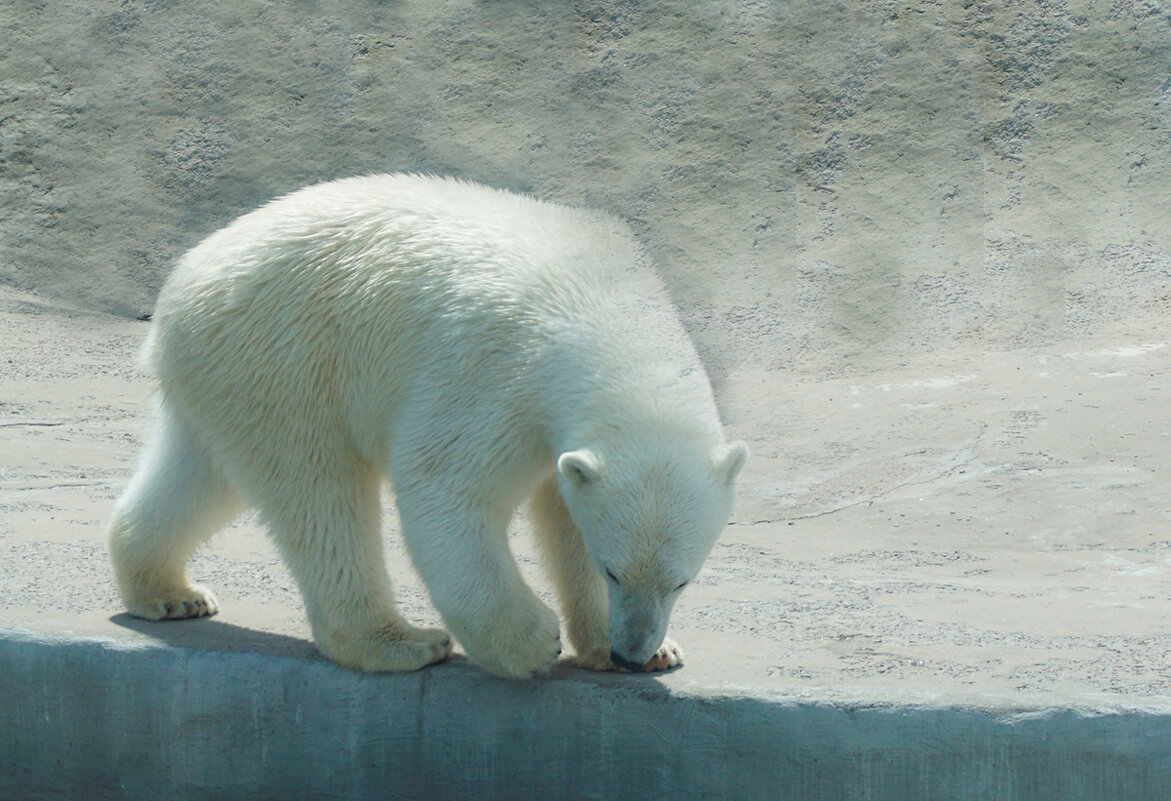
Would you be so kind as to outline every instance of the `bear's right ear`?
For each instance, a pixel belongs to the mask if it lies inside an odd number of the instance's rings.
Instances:
[[[564,453],[558,458],[557,468],[561,475],[568,479],[576,486],[580,487],[596,481],[601,476],[601,464],[597,456],[590,450],[585,448]]]

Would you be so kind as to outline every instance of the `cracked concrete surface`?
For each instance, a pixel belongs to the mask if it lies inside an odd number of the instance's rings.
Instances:
[[[755,450],[734,518],[700,575],[677,606],[672,629],[689,654],[686,668],[657,680],[674,688],[747,688],[759,693],[820,698],[953,698],[980,705],[1056,702],[1143,704],[1171,692],[1171,499],[1165,488],[1171,457],[1171,350],[1152,329],[1116,329],[1101,340],[996,352],[936,352],[907,364],[848,378],[800,381],[765,370],[743,370],[727,377],[721,390],[731,435],[746,437]],[[5,446],[20,456],[0,469],[0,626],[107,636],[128,641],[292,653],[314,658],[297,589],[254,520],[243,518],[197,554],[191,572],[218,592],[223,612],[207,623],[144,624],[121,615],[101,536],[111,504],[125,482],[151,413],[150,383],[129,365],[145,324],[97,314],[49,309],[7,292],[0,312],[10,359],[0,366],[0,409],[39,424],[6,428]],[[386,518],[388,556],[405,613],[421,624],[439,623],[397,537],[389,497]],[[521,517],[513,542],[523,569],[544,596],[550,597]]]

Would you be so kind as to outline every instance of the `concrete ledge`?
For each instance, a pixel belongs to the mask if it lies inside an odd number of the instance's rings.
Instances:
[[[321,660],[135,645],[95,639],[50,638],[23,631],[0,632],[0,798],[93,799],[501,799],[845,799],[908,801],[915,799],[1098,799],[1148,801],[1166,796],[1171,783],[1171,709],[1060,709],[997,711],[935,706],[829,704],[778,698],[693,695],[667,689],[653,679],[591,675],[565,668],[550,680],[517,683],[499,680],[458,662],[403,676],[375,676],[339,669]]]

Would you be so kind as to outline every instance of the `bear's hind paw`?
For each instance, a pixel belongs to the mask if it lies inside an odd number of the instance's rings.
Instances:
[[[333,638],[333,642],[317,640],[318,649],[328,658],[341,665],[369,672],[410,672],[447,659],[452,654],[452,642],[447,633],[441,630],[410,627],[393,626],[366,637],[344,636]]]
[[[185,619],[211,616],[218,612],[218,601],[212,592],[199,585],[191,585],[186,587],[156,594],[152,596],[136,598],[127,600],[127,610],[133,616],[152,621]]]

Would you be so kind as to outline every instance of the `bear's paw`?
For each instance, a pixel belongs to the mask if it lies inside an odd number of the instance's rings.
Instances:
[[[672,669],[682,665],[684,657],[683,651],[677,643],[669,638],[665,638],[662,644],[643,667],[642,672],[654,672]]]
[[[188,586],[156,593],[151,595],[141,594],[127,599],[128,612],[133,616],[148,620],[172,620],[212,616],[218,612],[218,601],[211,591],[201,585],[193,584]]]
[[[534,598],[531,603],[515,610],[514,615],[503,619],[497,618],[496,625],[484,627],[461,639],[470,659],[485,670],[505,678],[529,678],[546,674],[562,653],[558,617],[552,610]]]
[[[326,657],[341,665],[369,672],[409,672],[446,659],[452,654],[452,642],[447,632],[437,629],[423,629],[403,624],[393,624],[366,635],[349,632],[316,638],[318,647]]]
[[[680,646],[670,638],[666,638],[659,648],[643,666],[640,672],[648,673],[668,670],[679,667],[684,663],[684,653]],[[624,667],[617,666],[610,658],[608,645],[577,654],[575,661],[578,666],[585,669],[599,671],[614,671],[626,673],[633,672]]]

